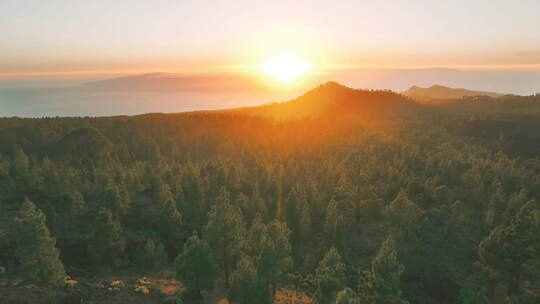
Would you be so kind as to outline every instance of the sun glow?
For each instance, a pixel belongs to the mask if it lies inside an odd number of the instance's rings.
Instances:
[[[265,74],[269,76],[275,80],[282,83],[287,83],[291,82],[295,80],[299,77],[307,73],[311,68],[309,64],[304,60],[298,57],[290,55],[282,55],[270,59],[261,66]]]

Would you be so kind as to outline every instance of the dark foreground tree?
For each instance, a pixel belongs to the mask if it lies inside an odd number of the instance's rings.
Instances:
[[[240,260],[235,271],[232,273],[232,282],[229,295],[232,301],[243,304],[270,304],[272,297],[267,292],[263,281],[259,278],[256,267],[251,259],[247,256],[243,256]]]
[[[64,281],[66,274],[62,263],[59,257],[59,251],[55,246],[56,240],[50,234],[45,223],[45,215],[29,200],[25,199],[19,211],[17,220],[18,228],[16,235],[17,245],[16,255],[21,265],[21,273],[27,279],[35,282],[56,285],[61,285]]]
[[[233,206],[230,202],[229,193],[222,187],[219,195],[216,200],[216,204],[212,208],[208,215],[208,222],[204,229],[205,235],[208,242],[213,251],[216,261],[223,271],[225,278],[225,284],[228,288],[231,269],[233,268],[237,259],[244,232],[244,225],[242,215],[240,210],[237,206]]]
[[[260,235],[259,237],[264,240],[261,250],[258,254],[257,263],[258,273],[271,297],[275,295],[278,284],[280,284],[284,275],[292,266],[291,247],[289,240],[290,232],[287,226],[284,222],[274,221],[267,226],[266,235]]]
[[[487,276],[490,282],[490,293],[492,302],[499,301],[495,298],[518,297],[525,294],[522,286],[527,282],[538,282],[540,275],[540,209],[535,201],[529,201],[520,210],[508,225],[503,225],[495,227],[491,232],[487,238],[480,243],[479,248],[480,263],[483,271]]]
[[[207,242],[199,239],[196,234],[189,238],[184,247],[183,253],[178,256],[175,261],[176,267],[176,274],[178,278],[182,280],[183,284],[189,289],[199,295],[201,289],[209,289],[213,288],[216,274],[216,266],[213,258],[212,251]]]
[[[94,239],[89,250],[94,261],[97,265],[104,266],[115,266],[116,263],[123,254],[125,247],[125,241],[119,220],[115,218],[110,210],[102,207],[99,211],[97,216],[96,229],[94,233]]]
[[[165,265],[168,259],[165,250],[164,246],[160,243],[155,242],[152,240],[147,240],[142,248],[138,249],[135,254],[135,261],[137,265],[145,270],[150,271],[156,270]]]

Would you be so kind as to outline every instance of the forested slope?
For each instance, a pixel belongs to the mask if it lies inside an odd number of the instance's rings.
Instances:
[[[124,301],[161,302],[164,297],[122,287],[115,296],[107,296],[107,287],[80,287],[118,279],[133,280],[147,275],[152,280],[176,278],[185,288],[168,294],[190,301],[223,297],[235,303],[269,303],[283,300],[284,294],[302,293],[304,302],[324,303],[516,303],[535,303],[539,302],[540,262],[540,152],[537,145],[538,133],[532,131],[540,120],[539,97],[513,97],[504,104],[498,100],[458,101],[449,105],[426,107],[392,92],[354,90],[329,82],[290,102],[224,111],[95,118],[0,119],[0,264],[6,271],[0,274],[0,291],[10,303],[29,284],[38,284],[26,304],[66,298],[105,303]],[[45,287],[65,285],[64,274],[79,282],[79,287]]]

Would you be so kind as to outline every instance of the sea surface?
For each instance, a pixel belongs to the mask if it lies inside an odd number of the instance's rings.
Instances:
[[[148,113],[171,113],[204,110],[212,110],[239,107],[260,105],[265,103],[289,100],[293,97],[282,94],[267,95],[263,94],[222,92],[216,93],[183,92],[171,91],[103,91],[68,87],[64,88],[20,88],[16,89],[0,88],[0,117],[44,117],[67,116],[100,116],[133,115]]]

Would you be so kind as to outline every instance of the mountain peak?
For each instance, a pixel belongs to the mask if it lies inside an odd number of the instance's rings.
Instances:
[[[332,81],[328,81],[328,82],[321,84],[313,89],[310,90],[303,95],[303,96],[307,95],[334,94],[339,94],[341,93],[355,91],[355,89],[348,87],[337,82]]]
[[[331,81],[320,85],[293,100],[269,106],[265,108],[266,113],[278,117],[299,117],[328,115],[334,117],[348,117],[352,116],[371,117],[376,117],[389,116],[416,108],[416,104],[400,95],[390,91],[365,90],[355,89],[345,86],[336,82]]]
[[[352,88],[345,86],[337,82],[333,81],[329,81],[321,85],[323,87],[335,89],[352,89]]]
[[[429,89],[450,89],[450,90],[454,88],[447,87],[442,85],[436,84],[434,86],[433,84],[430,88],[429,86]]]
[[[356,89],[348,87],[337,82],[331,81],[322,84],[307,92],[299,98],[306,96],[317,96],[322,95],[326,96],[330,95],[351,94],[356,91],[361,91]]]

